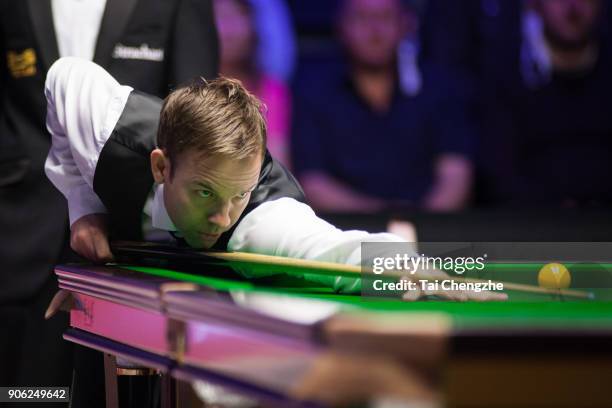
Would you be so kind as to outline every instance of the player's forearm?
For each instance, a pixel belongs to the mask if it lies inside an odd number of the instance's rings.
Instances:
[[[384,201],[358,192],[345,184],[340,182],[321,172],[310,172],[305,174],[301,179],[302,185],[309,201],[316,209],[324,211],[363,212],[368,212],[381,210],[384,206]]]
[[[67,199],[70,225],[86,215],[98,213],[106,213],[107,210],[93,190],[92,186],[88,184],[81,174],[70,153],[69,146],[62,147],[61,137],[55,132],[54,137],[55,142],[50,151],[45,164],[45,172],[48,178],[51,182],[62,194]]]
[[[48,178],[51,182],[62,194],[67,200],[70,224],[71,225],[76,221],[86,215],[97,213],[106,213],[107,211],[99,198],[95,193],[92,186],[88,184],[79,171],[70,153],[70,149],[61,149],[58,147],[59,141],[50,151],[45,164],[45,172]],[[55,137],[57,140],[57,133]]]

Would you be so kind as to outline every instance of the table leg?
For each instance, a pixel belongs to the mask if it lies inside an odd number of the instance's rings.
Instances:
[[[161,408],[176,408],[177,395],[177,391],[176,380],[168,373],[164,373],[161,377]]]
[[[116,357],[110,354],[104,353],[105,388],[106,404],[106,408],[119,408],[118,386]]]

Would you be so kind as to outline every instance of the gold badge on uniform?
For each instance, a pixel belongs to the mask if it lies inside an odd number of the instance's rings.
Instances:
[[[36,54],[33,48],[28,48],[20,52],[12,51],[8,51],[7,56],[7,64],[11,75],[15,78],[20,78],[36,75]]]

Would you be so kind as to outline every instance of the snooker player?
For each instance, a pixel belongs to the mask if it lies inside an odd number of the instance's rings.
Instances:
[[[163,101],[121,85],[102,68],[91,62],[75,58],[61,58],[48,71],[45,89],[47,104],[47,127],[52,137],[52,146],[45,165],[46,175],[68,200],[72,249],[96,263],[113,260],[108,238],[150,240],[175,238],[195,248],[250,252],[287,257],[351,264],[361,263],[361,242],[402,242],[401,238],[389,233],[371,234],[360,231],[341,231],[318,217],[304,201],[302,190],[291,174],[269,155],[266,148],[266,127],[260,102],[236,80],[222,78],[208,82],[202,80],[174,91]],[[353,292],[360,289],[360,280],[340,277],[304,276],[342,292]],[[480,292],[463,294],[442,294],[452,298],[498,298],[497,294]]]

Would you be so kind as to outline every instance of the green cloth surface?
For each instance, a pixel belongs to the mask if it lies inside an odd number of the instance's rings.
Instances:
[[[576,299],[557,295],[505,291],[509,297],[509,302],[455,302],[436,300],[405,302],[400,300],[368,298],[357,295],[340,294],[327,287],[289,276],[277,275],[264,278],[247,280],[232,278],[222,278],[158,268],[135,266],[129,266],[125,268],[147,274],[170,279],[190,282],[213,288],[220,291],[240,291],[285,294],[341,303],[350,309],[357,309],[378,312],[393,313],[397,312],[410,313],[439,312],[451,317],[456,327],[471,326],[553,326],[577,328],[612,327],[612,286],[608,285],[609,265],[582,265],[566,265],[572,274],[573,281],[585,281],[593,285],[593,279],[605,283],[593,288],[578,288],[595,294],[595,298],[591,300]],[[543,264],[498,264],[493,266],[489,265],[485,271],[474,277],[537,284],[537,272]],[[590,276],[579,277],[581,273]]]

